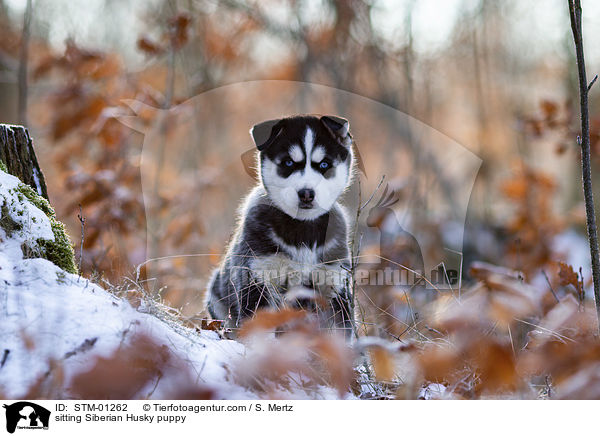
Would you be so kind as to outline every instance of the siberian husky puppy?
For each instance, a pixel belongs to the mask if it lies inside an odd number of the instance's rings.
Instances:
[[[344,330],[347,336],[351,335],[353,317],[351,299],[348,287],[350,258],[346,212],[338,202],[340,196],[350,183],[353,165],[352,138],[347,120],[333,116],[298,115],[286,118],[266,121],[252,127],[250,133],[259,152],[258,158],[260,181],[240,207],[237,228],[219,268],[213,272],[207,290],[207,308],[212,318],[224,320],[229,328],[236,328],[260,308],[302,307],[315,313],[322,327]]]

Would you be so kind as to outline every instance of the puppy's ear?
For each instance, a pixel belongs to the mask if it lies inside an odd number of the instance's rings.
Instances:
[[[334,137],[339,138],[344,145],[349,135],[349,121],[345,119],[340,117],[327,115],[320,118],[321,121]]]
[[[250,129],[250,133],[252,137],[255,144],[259,151],[262,151],[269,147],[276,137],[281,133],[282,129],[282,124],[280,119],[271,120],[265,121],[254,126]]]

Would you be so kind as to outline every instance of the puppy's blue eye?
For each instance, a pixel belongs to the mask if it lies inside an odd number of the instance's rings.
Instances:
[[[331,166],[330,165],[328,162],[324,161],[322,161],[319,166],[322,169],[327,169]]]
[[[293,160],[289,159],[287,159],[284,161],[284,165],[288,167],[290,167],[294,164]]]

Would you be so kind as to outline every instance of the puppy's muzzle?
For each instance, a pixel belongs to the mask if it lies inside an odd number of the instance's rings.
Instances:
[[[315,197],[315,193],[314,190],[305,188],[298,191],[299,203],[299,207],[303,209],[309,209],[313,207],[313,201]]]

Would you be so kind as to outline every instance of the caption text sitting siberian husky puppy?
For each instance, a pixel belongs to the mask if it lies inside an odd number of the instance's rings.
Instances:
[[[259,152],[260,183],[250,193],[240,209],[238,227],[219,268],[213,274],[208,285],[207,304],[210,315],[215,319],[226,320],[226,327],[236,328],[260,308],[301,307],[315,313],[321,326],[344,330],[347,336],[351,333],[353,319],[348,288],[349,249],[348,236],[348,219],[337,199],[349,185],[353,166],[352,141],[348,120],[332,116],[303,116],[266,121],[255,126],[250,131]]]

